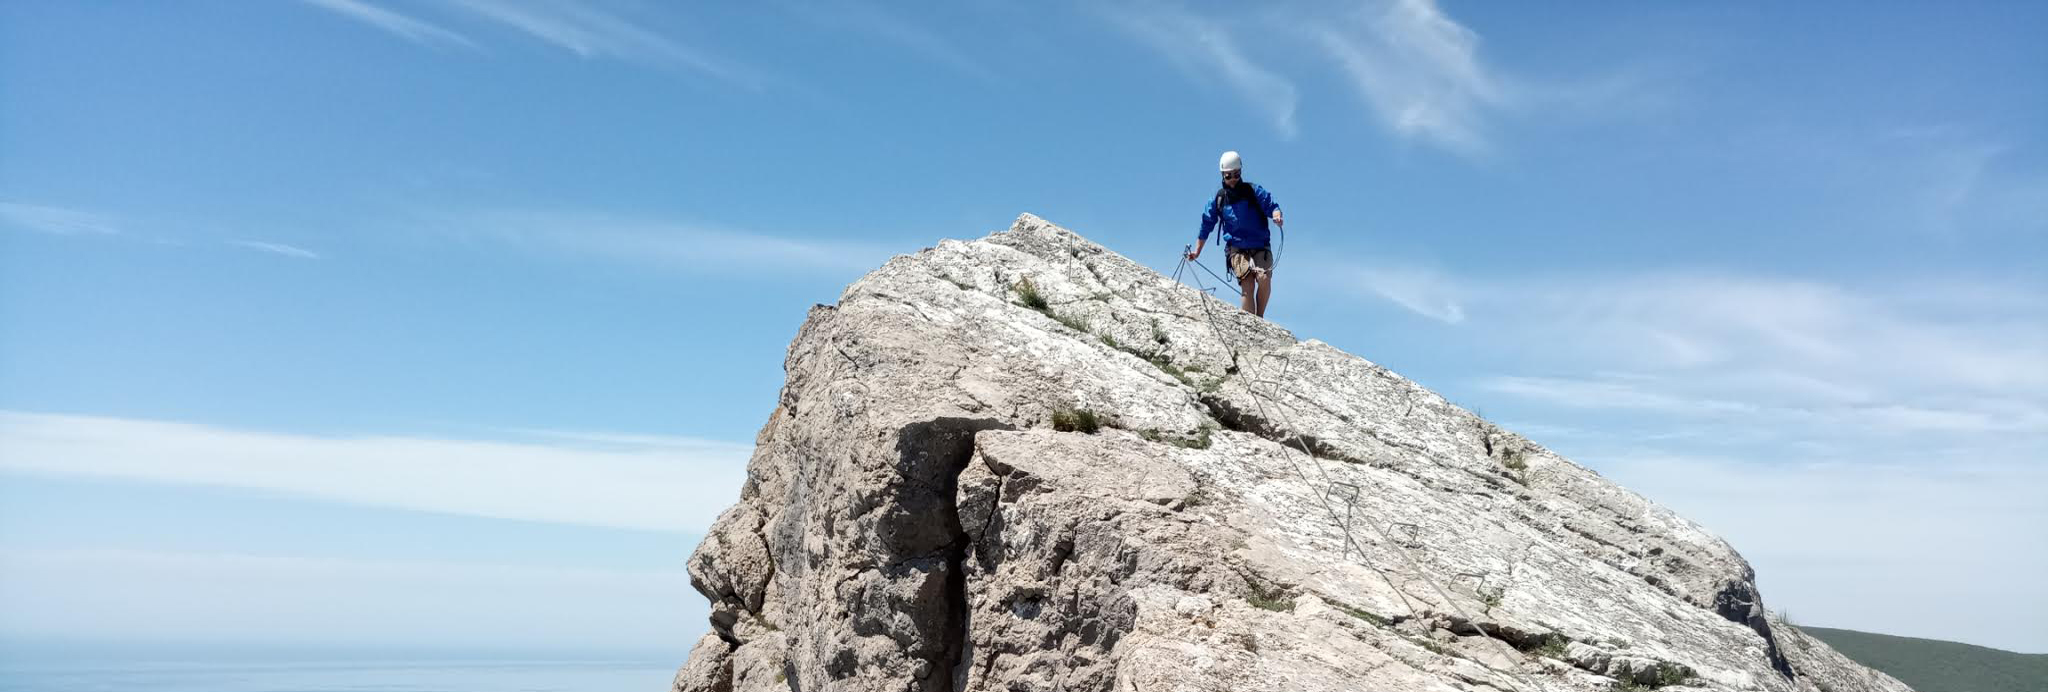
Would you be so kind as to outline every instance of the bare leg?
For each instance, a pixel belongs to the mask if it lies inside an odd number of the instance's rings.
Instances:
[[[1271,271],[1256,272],[1257,280],[1257,297],[1255,314],[1260,317],[1264,317],[1265,311],[1272,292],[1272,275]]]
[[[1240,279],[1241,306],[1244,311],[1258,314],[1259,302],[1255,294],[1257,283],[1255,279],[1257,272],[1247,272],[1244,277]]]

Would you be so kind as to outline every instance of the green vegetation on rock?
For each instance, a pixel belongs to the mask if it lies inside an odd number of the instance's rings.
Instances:
[[[1893,676],[1920,692],[2048,692],[2048,654],[2024,654],[1953,642],[1878,634],[1830,628],[1799,626],[1800,631],[1821,640],[1850,659]]]

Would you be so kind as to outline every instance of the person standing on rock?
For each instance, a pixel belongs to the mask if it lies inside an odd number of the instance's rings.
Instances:
[[[1198,259],[1212,230],[1220,230],[1226,253],[1228,268],[1240,284],[1243,310],[1263,317],[1272,289],[1273,256],[1271,252],[1269,223],[1284,226],[1281,209],[1265,189],[1242,179],[1242,159],[1236,151],[1227,151],[1220,157],[1219,168],[1222,178],[1222,187],[1204,208],[1197,244],[1186,256],[1190,261]]]

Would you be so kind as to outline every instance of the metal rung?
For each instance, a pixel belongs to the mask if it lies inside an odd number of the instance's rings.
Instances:
[[[1349,482],[1338,481],[1332,483],[1333,489],[1330,494],[1334,496],[1340,497],[1348,503],[1354,503],[1362,497],[1362,490],[1360,486]],[[1349,489],[1349,493],[1339,493],[1337,489]]]
[[[1400,533],[1406,533],[1405,538],[1397,541],[1403,548],[1418,549],[1423,546],[1419,539],[1420,527],[1415,524],[1404,522],[1396,522],[1389,525],[1394,529],[1398,529]]]
[[[1460,581],[1470,578],[1477,578],[1473,588],[1473,592],[1483,597],[1486,582],[1489,577],[1489,573],[1485,572],[1477,573],[1458,573],[1454,575],[1454,579]]]
[[[1333,483],[1329,495],[1341,498],[1345,504],[1346,509],[1340,529],[1348,535],[1355,511],[1356,504],[1362,495],[1362,489],[1354,483],[1338,481]],[[1340,558],[1347,557],[1351,551],[1351,547],[1348,541],[1343,547]],[[1365,558],[1362,547],[1359,548],[1361,559]]]

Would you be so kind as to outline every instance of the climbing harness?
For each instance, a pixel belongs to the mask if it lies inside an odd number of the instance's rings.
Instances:
[[[1193,250],[1191,245],[1184,245],[1180,260],[1173,277],[1177,283],[1181,282],[1182,270],[1191,263],[1217,280],[1218,284],[1228,289],[1235,295],[1242,295],[1242,290],[1235,286],[1235,282],[1227,280],[1199,261],[1188,261],[1187,254]],[[1286,235],[1283,224],[1275,224],[1279,241],[1273,248],[1272,262],[1268,272],[1276,271],[1280,264],[1286,242]],[[1228,249],[1225,245],[1225,257],[1228,258]]]

